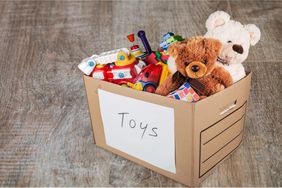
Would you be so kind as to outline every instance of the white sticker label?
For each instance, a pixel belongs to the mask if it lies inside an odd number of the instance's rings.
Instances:
[[[119,95],[99,89],[98,90],[100,108],[104,129],[106,144],[114,148],[130,155],[153,165],[157,167],[176,174],[175,159],[174,116],[174,109],[172,108],[159,105]]]

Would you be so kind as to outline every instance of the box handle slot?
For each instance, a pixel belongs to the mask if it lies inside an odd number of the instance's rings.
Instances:
[[[220,109],[221,113],[220,111],[220,115],[223,115],[230,111],[234,108],[236,107],[237,99],[235,101],[230,104],[227,105],[221,108]]]

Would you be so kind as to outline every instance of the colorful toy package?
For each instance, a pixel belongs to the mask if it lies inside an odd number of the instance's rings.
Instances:
[[[185,82],[180,88],[172,92],[167,96],[170,98],[191,102],[195,102],[199,100],[200,98],[199,96],[190,85],[188,82]]]

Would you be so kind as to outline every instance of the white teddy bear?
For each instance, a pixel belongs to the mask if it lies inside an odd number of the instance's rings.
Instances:
[[[259,29],[256,25],[252,24],[243,25],[239,22],[230,19],[230,15],[223,11],[216,11],[210,15],[206,22],[207,33],[205,35],[206,37],[210,37],[218,39],[222,42],[222,49],[219,57],[218,58],[217,64],[225,68],[231,75],[234,83],[241,79],[246,75],[245,70],[242,63],[247,57],[249,52],[250,45],[254,46],[260,39],[261,33]]]

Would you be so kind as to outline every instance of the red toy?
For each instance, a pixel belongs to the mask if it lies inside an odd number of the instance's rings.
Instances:
[[[139,45],[137,45],[133,44],[135,40],[134,34],[131,34],[127,36],[128,40],[134,45],[130,47],[130,50],[133,55],[137,58],[144,59],[146,56],[146,54],[141,51],[139,47]]]
[[[166,64],[167,64],[167,61],[169,57],[169,55],[163,52],[161,52],[155,51],[157,52],[153,52],[147,56],[146,57],[144,60],[147,64],[156,64],[161,61],[162,62]]]
[[[116,84],[123,85],[127,85],[127,82],[132,82],[137,75],[138,74],[135,68],[136,62],[131,64],[123,66],[118,66],[114,64],[110,64],[109,67],[109,69],[107,71],[107,77],[108,81]]]
[[[107,65],[97,65],[93,70],[90,75],[91,76],[95,78],[96,78],[107,81],[108,79],[107,72],[109,68],[109,66]]]
[[[142,91],[146,91],[149,92],[154,93],[157,87],[160,80],[161,74],[162,76],[162,71],[163,69],[161,65],[157,64],[158,65],[153,64],[149,64],[149,65],[142,69],[142,70],[135,79],[133,83],[131,82],[130,82],[126,84],[134,89]]]
[[[107,81],[117,84],[122,85],[127,85],[128,82],[133,82],[135,78],[138,74],[143,66],[141,61],[139,61],[134,57],[123,52],[119,52],[117,56],[117,58],[116,62],[104,65],[102,65],[98,64],[94,69],[90,75],[96,78]]]

